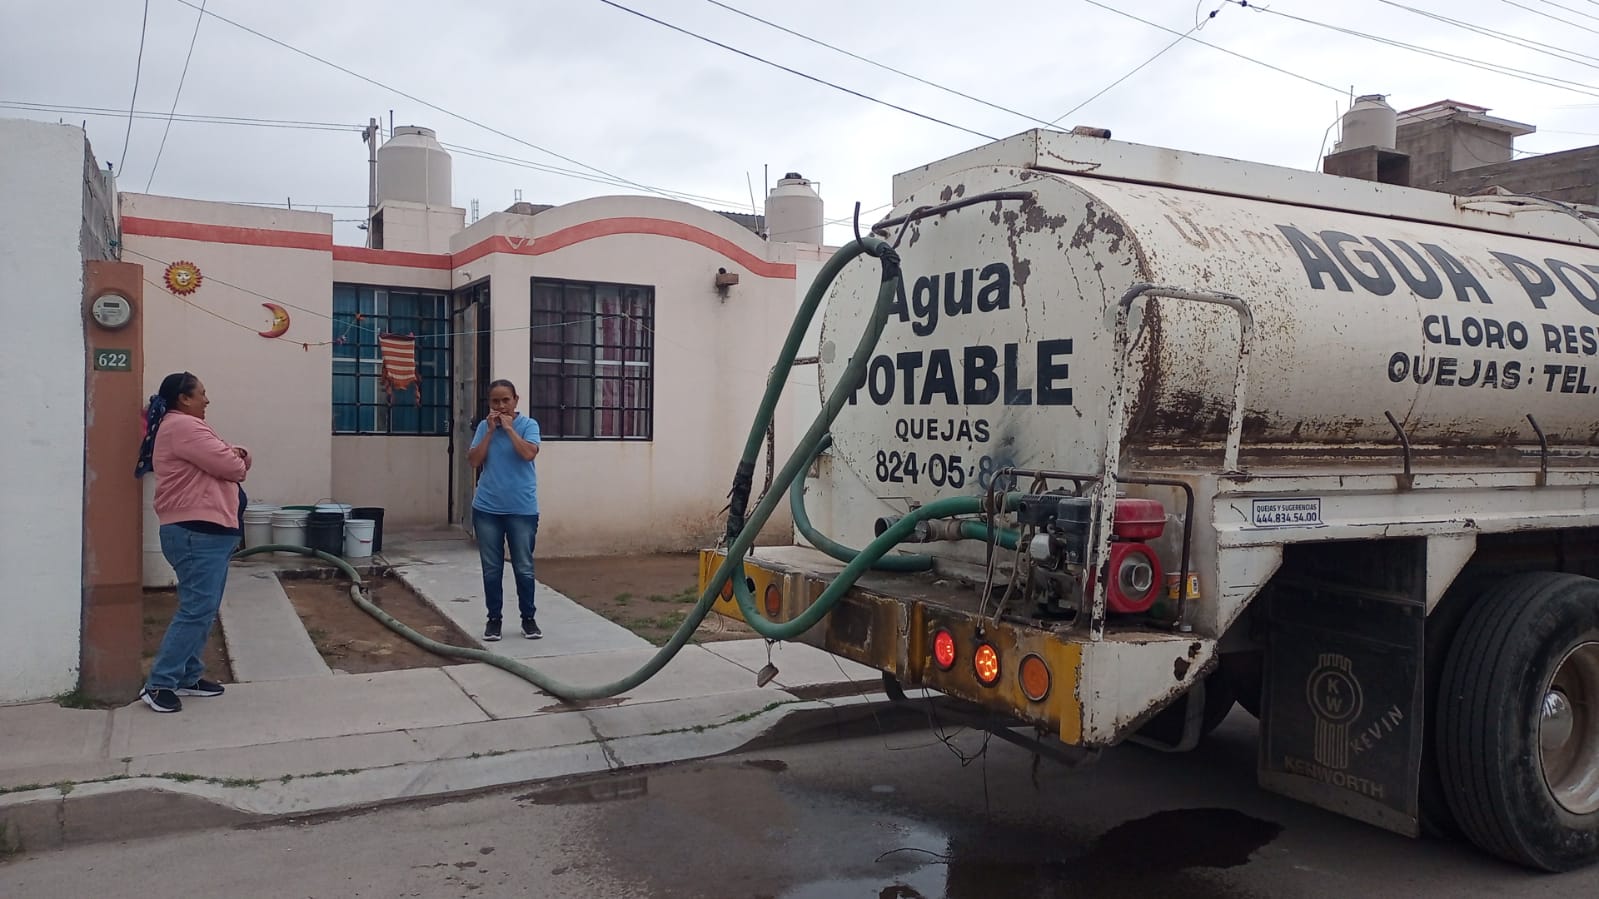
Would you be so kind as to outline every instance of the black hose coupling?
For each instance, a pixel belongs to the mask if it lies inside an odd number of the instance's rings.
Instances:
[[[726,540],[730,543],[737,539],[744,527],[748,503],[752,489],[755,466],[754,461],[741,461],[735,473],[732,486],[728,495],[730,499],[728,520],[726,530]]]

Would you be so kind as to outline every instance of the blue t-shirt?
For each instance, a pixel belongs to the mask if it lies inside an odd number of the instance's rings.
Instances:
[[[539,513],[535,462],[523,459],[517,452],[508,434],[495,430],[489,445],[473,500],[473,508],[493,514],[512,515],[535,515]],[[534,419],[518,413],[511,425],[524,440],[537,446],[540,442],[540,428]],[[486,418],[478,426],[470,448],[476,448],[489,432]]]

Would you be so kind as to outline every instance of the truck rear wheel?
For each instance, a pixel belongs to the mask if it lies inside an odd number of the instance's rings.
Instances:
[[[1449,648],[1439,691],[1435,748],[1443,790],[1457,827],[1477,847],[1516,863],[1552,871],[1571,870],[1599,859],[1599,581],[1571,574],[1533,573],[1513,576],[1490,589],[1473,604]]]

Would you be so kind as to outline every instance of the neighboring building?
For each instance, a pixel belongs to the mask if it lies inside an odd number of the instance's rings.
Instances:
[[[1536,196],[1569,204],[1599,206],[1599,146],[1516,158],[1514,138],[1536,132],[1532,125],[1490,116],[1486,108],[1446,99],[1395,114],[1378,95],[1359,98],[1344,119],[1344,139],[1323,164],[1324,172],[1400,184],[1468,197],[1497,188],[1513,193]]]
[[[248,486],[252,499],[283,504],[331,499],[385,508],[386,526],[469,524],[473,476],[465,452],[485,406],[488,380],[512,379],[545,438],[540,457],[541,555],[692,549],[712,543],[748,423],[802,291],[826,255],[819,246],[762,240],[741,222],[679,201],[637,196],[594,198],[553,208],[521,203],[465,227],[465,211],[450,204],[448,157],[427,129],[401,128],[377,155],[377,195],[368,248],[334,245],[329,215],[132,194],[122,195],[124,259],[141,263],[157,286],[167,265],[186,261],[200,271],[199,288],[183,296],[163,287],[146,291],[146,379],[151,392],[168,371],[193,370],[207,383],[213,423],[226,438],[250,447],[256,461]],[[419,383],[389,389],[382,360],[397,346],[413,354]],[[146,516],[147,585],[170,581],[155,542],[153,513]],[[787,541],[791,522],[784,513],[769,524],[768,538]],[[790,428],[780,427],[774,444],[781,458],[794,443]],[[822,206],[812,193],[817,231]]]
[[[78,683],[83,586],[85,582],[83,429],[86,421],[83,302],[85,261],[111,258],[115,227],[114,186],[97,165],[82,128],[0,119],[0,283],[7,326],[0,329],[0,413],[8,431],[0,479],[0,570],[6,582],[0,599],[0,702],[43,697],[72,690]]]
[[[250,447],[256,462],[246,485],[252,500],[289,504],[330,499],[384,508],[388,528],[468,526],[474,474],[465,460],[468,443],[485,410],[488,380],[510,378],[542,428],[540,556],[696,549],[716,542],[738,455],[800,295],[830,251],[817,245],[765,239],[758,229],[781,220],[786,232],[820,235],[822,202],[802,179],[774,191],[765,217],[726,215],[658,197],[607,196],[554,207],[521,203],[466,227],[464,210],[451,205],[448,157],[426,129],[404,128],[378,153],[368,247],[336,246],[329,214],[116,192],[77,127],[0,120],[0,277],[12,326],[0,331],[0,412],[14,433],[0,478],[0,566],[9,581],[0,601],[0,702],[37,699],[72,690],[102,657],[99,634],[136,632],[102,596],[108,530],[122,536],[137,620],[137,586],[171,585],[152,508],[154,478],[132,481],[139,439],[134,398],[150,395],[168,372],[190,370],[202,378],[213,401],[207,418],[227,440]],[[109,452],[87,365],[92,329],[84,323],[91,262],[113,260],[143,292],[130,338],[143,383],[126,383]],[[774,452],[785,459],[795,442],[792,396],[777,409]],[[770,520],[763,541],[790,542],[791,520],[785,509]],[[142,575],[131,521],[143,489]],[[95,502],[109,483],[126,495],[108,515]]]

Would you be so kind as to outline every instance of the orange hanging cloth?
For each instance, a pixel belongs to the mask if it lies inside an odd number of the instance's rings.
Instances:
[[[389,404],[393,405],[393,395],[395,390],[415,385],[416,406],[421,406],[420,378],[416,364],[415,338],[386,333],[378,335],[382,365],[381,378],[384,384]]]

